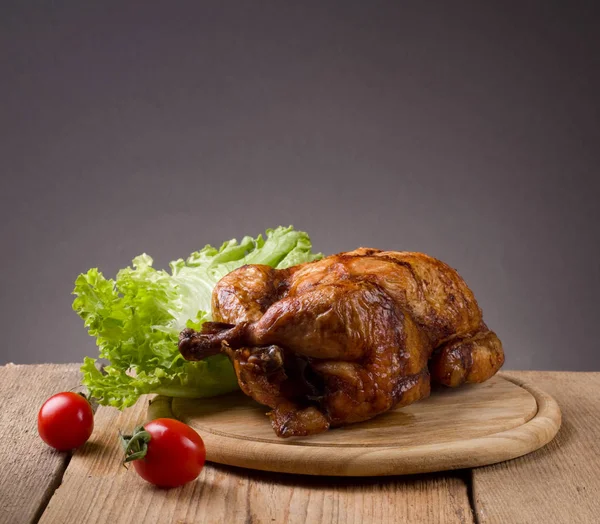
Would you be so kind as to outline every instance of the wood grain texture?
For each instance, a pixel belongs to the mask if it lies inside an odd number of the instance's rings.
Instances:
[[[544,445],[555,435],[560,423],[560,411],[552,398],[533,387],[528,389],[497,376],[484,383],[455,389],[442,388],[432,394],[430,398],[382,415],[363,423],[350,425],[310,437],[282,439],[275,436],[265,415],[267,409],[242,394],[229,395],[203,402],[186,399],[174,399],[171,405],[173,415],[196,429],[206,442],[208,459],[218,463],[268,471],[317,475],[358,476],[376,476],[421,473],[486,465],[520,456]]]
[[[37,434],[37,414],[44,401],[53,394],[76,387],[80,382],[79,365],[43,365],[27,366],[8,364],[0,368],[0,523],[13,524],[34,522],[57,486],[67,465],[70,454],[53,450],[43,443]]]
[[[509,462],[473,470],[473,489],[476,513],[479,523],[517,523],[522,524],[543,522],[564,523],[585,523],[600,522],[600,373],[530,372],[510,372],[509,375],[543,388],[557,400],[563,413],[562,427],[553,441],[538,451]]]
[[[265,473],[222,466],[207,465],[198,480],[178,489],[160,490],[142,481],[131,467],[127,471],[121,464],[122,454],[117,437],[117,429],[129,430],[145,419],[147,403],[145,399],[123,413],[111,408],[99,408],[96,414],[96,431],[91,441],[74,454],[61,485],[42,516],[41,523],[108,523],[113,524],[138,522],[151,523],[252,523],[256,524],[291,523],[331,523],[354,524],[365,522],[395,523],[400,522],[473,523],[466,484],[459,474],[425,475],[405,478],[365,479],[296,476]]]

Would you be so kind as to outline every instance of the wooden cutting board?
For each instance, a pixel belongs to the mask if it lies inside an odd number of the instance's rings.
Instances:
[[[176,418],[195,428],[205,441],[208,460],[218,463],[268,471],[300,474],[346,476],[372,476],[410,474],[482,466],[522,456],[543,446],[552,440],[560,427],[561,413],[556,400],[531,384],[501,373],[483,384],[465,386],[455,389],[435,388],[429,398],[379,416],[368,421],[335,429],[315,436],[280,439],[274,434],[266,413],[268,409],[240,393],[205,400],[175,399],[158,396],[149,407],[149,419],[165,416]]]

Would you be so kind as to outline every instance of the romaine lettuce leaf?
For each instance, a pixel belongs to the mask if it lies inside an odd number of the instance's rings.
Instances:
[[[265,264],[279,268],[319,259],[322,255],[312,253],[310,239],[306,233],[294,230],[291,226],[266,231],[266,238],[245,236],[239,243],[235,240],[227,241],[218,249],[208,245],[185,260],[179,259],[170,263],[171,272],[154,269],[152,257],[144,254],[133,259],[133,266],[120,270],[115,280],[107,279],[95,267],[78,277],[75,283],[73,308],[84,321],[90,335],[96,338],[101,358],[111,362],[100,372],[96,359],[86,357],[82,367],[83,383],[100,404],[122,408],[133,405],[142,394],[157,393],[171,396],[200,398],[214,396],[234,390],[238,387],[234,371],[227,357],[219,354],[199,362],[187,362],[180,355],[177,346],[179,333],[185,326],[199,329],[203,322],[210,319],[212,290],[219,279],[231,271],[245,264]]]

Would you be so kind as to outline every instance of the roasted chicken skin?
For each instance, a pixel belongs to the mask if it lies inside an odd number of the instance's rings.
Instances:
[[[180,334],[179,350],[187,360],[199,360],[219,352],[225,352],[232,361],[242,390],[257,401],[272,408],[270,416],[274,430],[281,437],[311,435],[337,426],[366,420],[395,407],[405,406],[429,395],[431,380],[451,387],[484,381],[494,375],[505,361],[500,339],[483,323],[481,311],[471,291],[456,271],[440,261],[421,253],[384,251],[361,248],[354,251],[330,256],[318,261],[279,270],[264,265],[247,265],[228,274],[217,284],[212,297],[213,322],[205,323],[201,332],[186,329]]]

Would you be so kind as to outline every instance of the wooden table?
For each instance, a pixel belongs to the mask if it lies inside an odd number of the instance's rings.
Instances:
[[[41,442],[36,431],[36,414],[43,401],[53,393],[75,387],[79,381],[78,364],[18,366],[8,364],[0,369],[0,522],[14,524],[25,522],[60,523],[237,523],[354,523],[387,522],[531,523],[535,522],[568,523],[600,523],[600,373],[544,372],[508,372],[513,376],[531,381],[552,395],[560,404],[563,414],[563,424],[555,440],[543,449],[521,458],[489,467],[408,477],[362,478],[312,477],[272,474],[208,464],[198,480],[179,489],[159,490],[141,480],[130,467],[129,471],[120,464],[121,452],[117,439],[117,428],[128,430],[144,419],[147,402],[143,401],[123,412],[101,406],[96,413],[94,434],[88,443],[72,455],[54,451]]]

